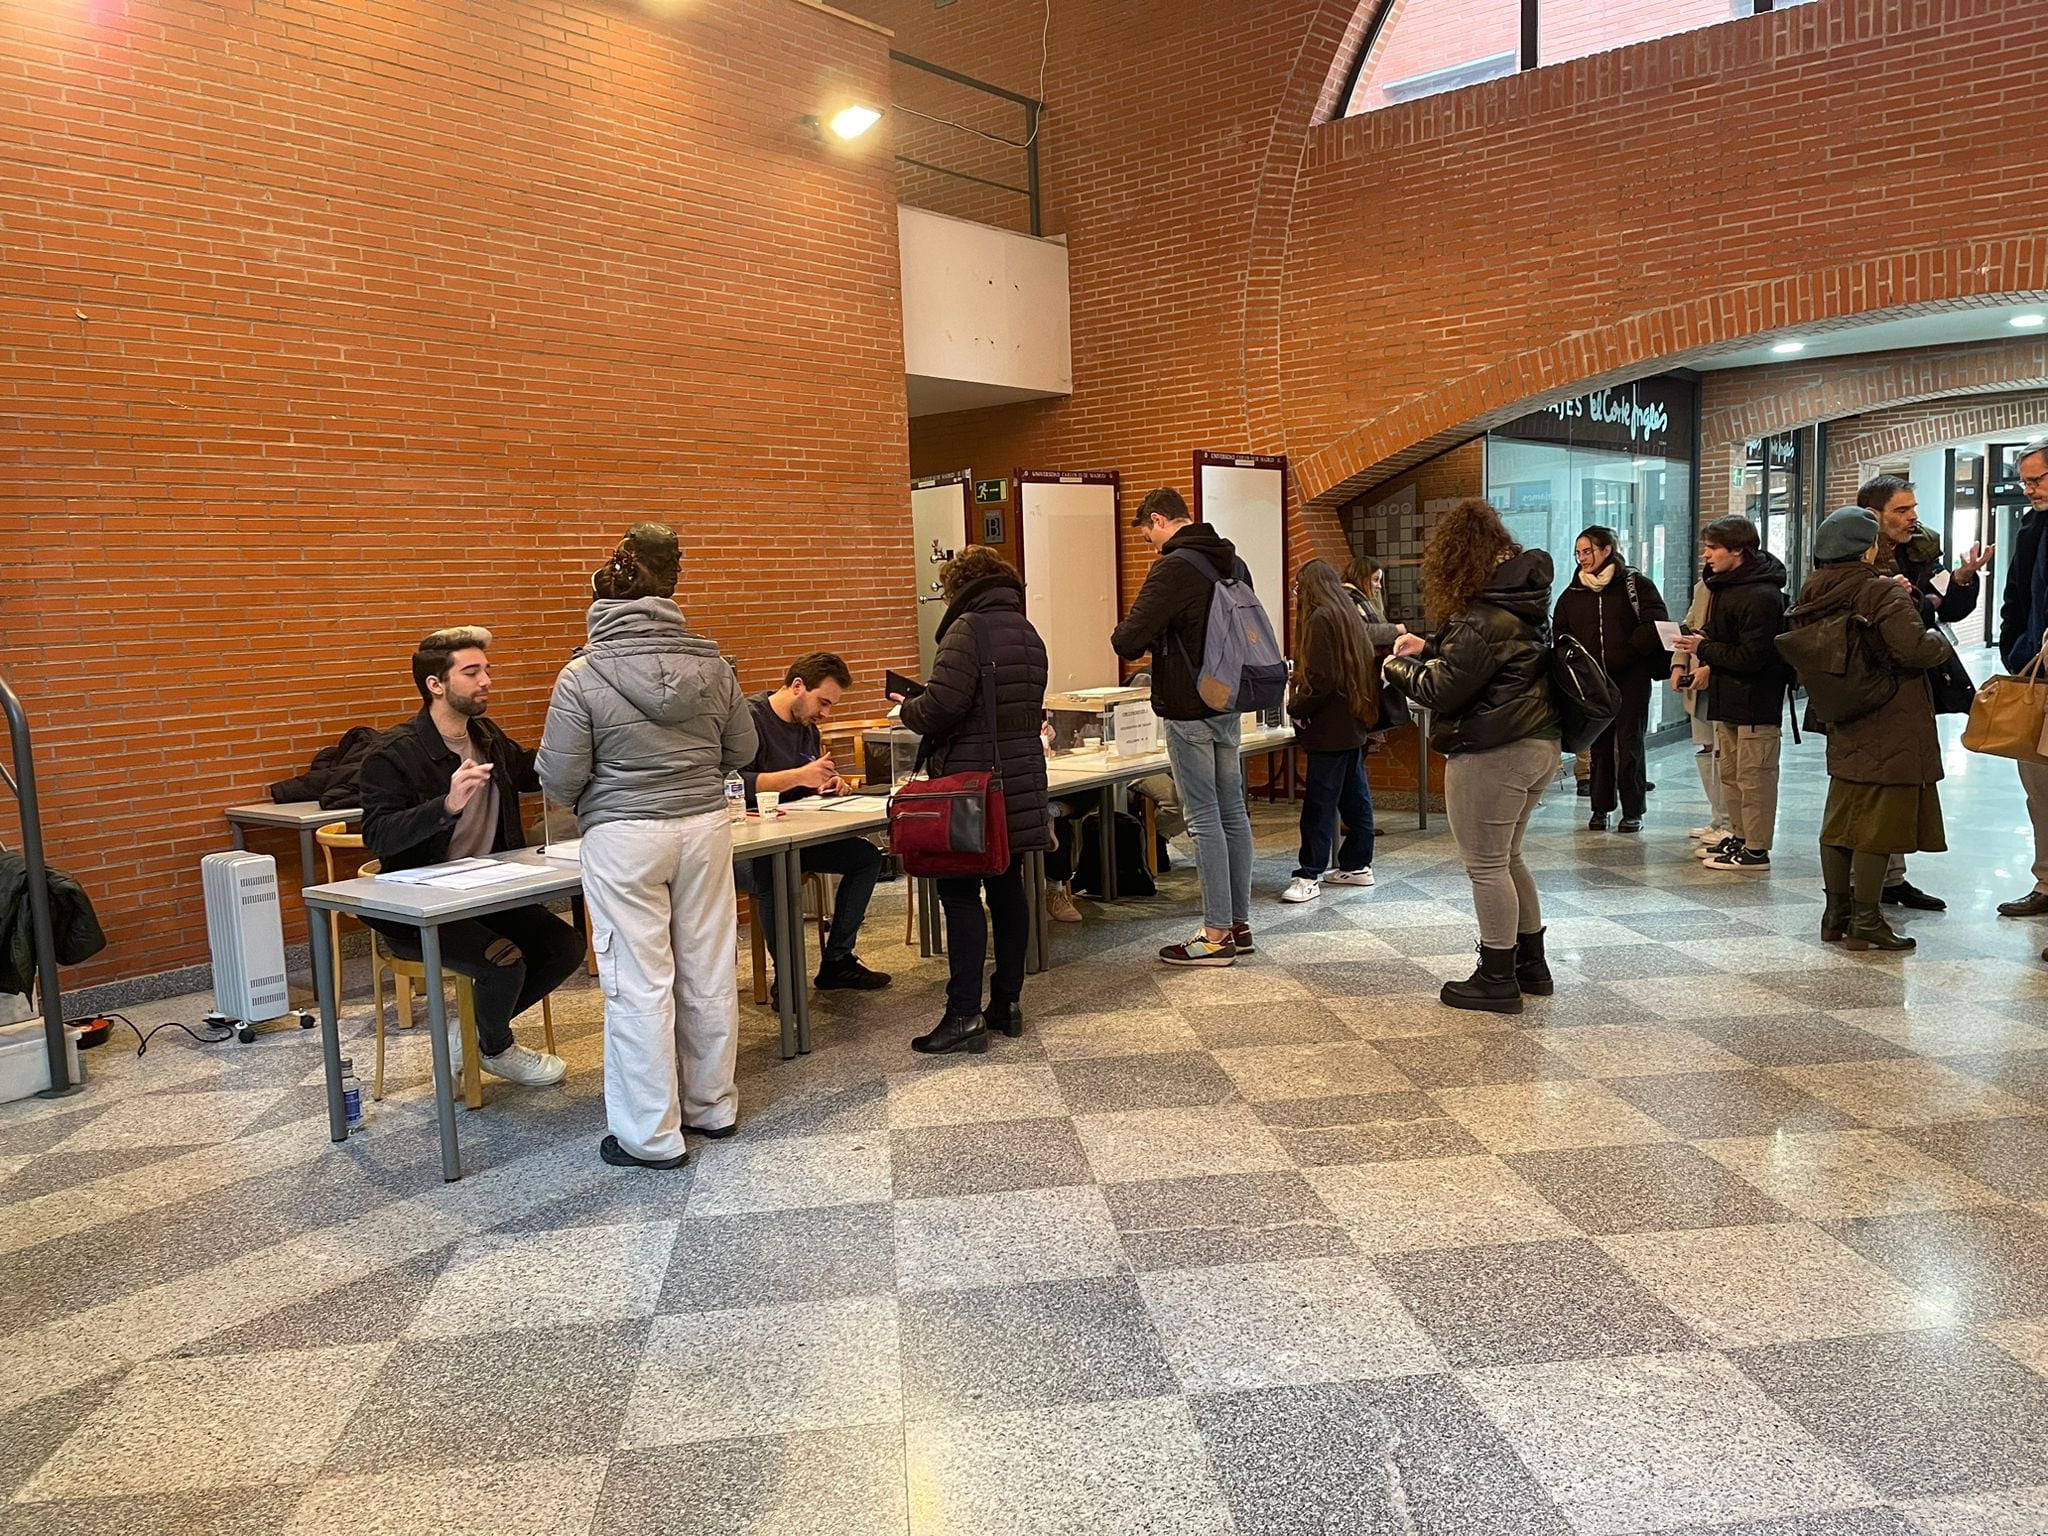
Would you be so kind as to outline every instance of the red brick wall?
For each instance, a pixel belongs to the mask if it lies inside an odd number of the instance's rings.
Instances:
[[[884,666],[914,664],[894,184],[887,126],[848,152],[820,147],[796,120],[814,101],[887,94],[887,38],[787,0],[697,0],[660,22],[638,7],[571,0],[134,1],[0,7],[0,582],[5,671],[34,718],[50,858],[87,881],[114,942],[68,985],[202,961],[198,858],[227,844],[219,806],[260,796],[351,723],[391,723],[417,706],[405,662],[416,637],[451,620],[491,626],[502,723],[534,742],[554,674],[581,636],[588,572],[629,521],[665,516],[684,537],[684,612],[763,684],[794,654],[827,640],[847,653],[872,703]],[[296,850],[270,843],[291,880]]]

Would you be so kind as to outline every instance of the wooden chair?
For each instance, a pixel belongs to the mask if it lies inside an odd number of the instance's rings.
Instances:
[[[393,981],[394,1018],[400,1028],[412,1028],[412,984],[416,981],[424,992],[426,975],[423,962],[404,959],[391,953],[375,930],[371,930],[371,955],[375,1056],[372,1099],[382,1101],[386,1060],[386,1037],[381,980],[388,971]],[[467,1107],[472,1110],[482,1107],[480,1063],[481,1055],[476,1026],[474,986],[470,978],[444,969],[444,975],[454,979],[457,1020],[463,1056],[462,1093]],[[550,999],[541,999],[545,1050],[552,1055],[556,1048]],[[358,874],[368,877],[379,872],[381,861],[371,860],[359,867]]]
[[[317,828],[315,839],[322,851],[326,883],[333,883],[338,879],[335,854],[338,850],[359,852],[365,847],[362,835],[349,831],[347,823],[338,821]],[[331,911],[327,917],[330,933],[330,948],[333,970],[333,995],[338,1013],[343,995],[343,965],[339,939],[341,914]],[[375,971],[373,963],[373,985],[375,981]]]

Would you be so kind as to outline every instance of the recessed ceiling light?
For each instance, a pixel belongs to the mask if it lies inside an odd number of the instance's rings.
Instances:
[[[879,110],[863,105],[852,105],[842,109],[831,117],[828,124],[834,134],[843,139],[849,140],[859,137],[875,125],[883,115]]]
[[[1799,353],[1805,349],[1806,343],[1798,341],[1784,341],[1772,345],[1770,351],[1776,355],[1786,356]]]
[[[2040,313],[2029,313],[2012,317],[2008,324],[2014,328],[2027,329],[2042,327],[2048,321],[2048,316]]]

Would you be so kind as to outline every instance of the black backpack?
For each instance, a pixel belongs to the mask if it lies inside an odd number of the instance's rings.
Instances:
[[[1799,625],[1776,637],[1775,644],[1779,656],[1795,673],[1806,695],[1811,719],[1824,727],[1845,724],[1865,717],[1890,702],[1899,688],[1900,675],[1890,666],[1868,620],[1857,614],[1840,614],[1814,623]]]
[[[1605,668],[1588,647],[1571,635],[1557,636],[1551,650],[1551,682],[1561,721],[1561,744],[1564,751],[1575,753],[1587,750],[1612,725],[1620,710],[1620,696]]]

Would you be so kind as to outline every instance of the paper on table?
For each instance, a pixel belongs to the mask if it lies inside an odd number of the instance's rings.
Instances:
[[[484,866],[491,861],[478,857],[438,864],[398,870],[384,870],[372,878],[387,882],[415,884],[432,884],[442,877],[460,871]]]
[[[1952,580],[1952,573],[1946,570],[1936,571],[1930,582],[1930,586],[1937,596],[1945,596]]]
[[[392,882],[461,890],[478,888],[520,880],[537,872],[532,866],[500,862],[482,858],[475,858],[437,865],[378,874],[375,879]]]
[[[580,865],[580,837],[547,842],[540,850],[544,857],[552,862]]]
[[[836,796],[813,796],[789,804],[783,808],[793,813],[818,812],[859,813],[872,813],[885,807],[885,798],[879,795],[855,794]]]
[[[519,881],[540,872],[530,865],[488,862],[481,867],[461,870],[441,876],[428,883],[437,888],[464,890],[480,888]]]
[[[1672,650],[1681,633],[1681,626],[1678,622],[1656,621],[1655,626],[1659,640],[1666,651]]]

